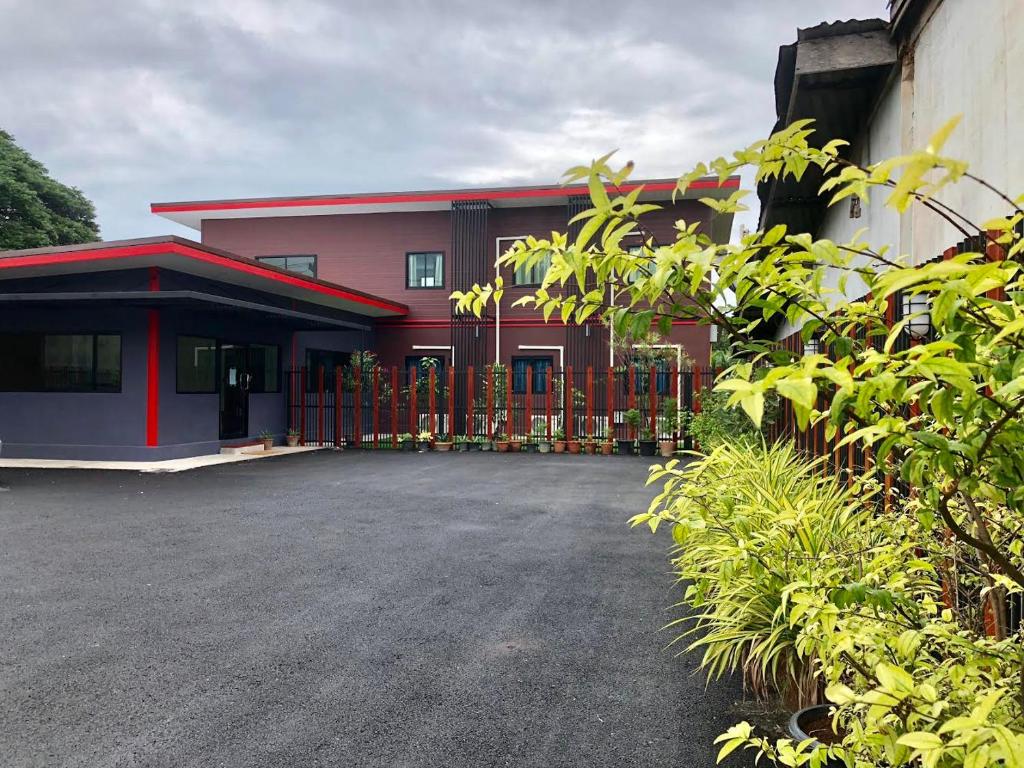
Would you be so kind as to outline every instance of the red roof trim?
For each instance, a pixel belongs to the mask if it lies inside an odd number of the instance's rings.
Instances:
[[[307,280],[295,275],[274,271],[262,266],[222,256],[176,242],[155,243],[33,255],[15,256],[0,258],[0,269],[140,257],[170,253],[225,267],[237,271],[333,297],[402,314],[408,314],[405,307],[372,297],[359,294],[337,287]]]
[[[485,189],[454,192],[447,191],[408,193],[392,193],[311,198],[287,198],[255,200],[172,203],[151,203],[151,211],[155,213],[300,207],[317,206],[391,204],[426,202],[448,202],[485,199],[490,200],[555,197],[587,193],[587,188],[582,186],[567,187],[490,190]],[[703,179],[692,182],[689,189],[726,189],[739,188],[739,178],[729,178],[720,183],[716,180]],[[624,184],[619,189],[623,192],[630,192],[642,185],[646,191],[673,191],[676,187],[676,182],[658,182],[643,184]]]

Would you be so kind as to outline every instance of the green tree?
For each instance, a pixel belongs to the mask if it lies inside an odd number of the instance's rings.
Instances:
[[[16,144],[10,134],[0,130],[0,250],[65,245],[95,241],[99,239],[99,231],[95,221],[94,205],[78,189],[64,185],[50,177],[47,169]]]
[[[792,653],[812,671],[846,737],[836,753],[846,766],[1024,766],[1024,628],[1008,624],[1007,601],[1024,599],[1024,210],[1024,201],[972,175],[965,163],[941,154],[955,120],[936,132],[926,148],[866,166],[844,158],[840,139],[815,148],[811,121],[798,121],[769,137],[680,177],[678,192],[709,171],[724,179],[748,167],[758,182],[800,177],[811,168],[824,173],[821,191],[833,205],[851,196],[905,213],[911,206],[935,215],[978,246],[949,257],[895,253],[889,244],[867,244],[860,233],[848,242],[835,242],[778,226],[718,245],[700,232],[699,222],[679,221],[673,242],[658,242],[643,219],[657,205],[637,201],[643,189],[620,192],[633,167],[611,168],[608,156],[567,173],[567,182],[588,181],[593,208],[578,215],[581,233],[518,241],[499,261],[512,269],[550,262],[542,284],[521,302],[580,324],[597,312],[621,335],[666,331],[674,318],[717,324],[732,342],[734,362],[720,376],[715,389],[760,426],[770,395],[788,401],[800,426],[823,425],[827,437],[857,448],[867,460],[844,478],[857,513],[871,512],[865,536],[851,552],[838,544],[804,553],[811,577],[790,570],[792,552],[770,534],[784,524],[820,529],[820,519],[795,505],[802,497],[788,493],[757,531],[726,495],[732,474],[713,496],[695,501],[693,476],[680,474],[673,461],[652,471],[651,481],[667,477],[664,493],[635,522],[666,523],[682,548],[690,548],[711,524],[733,551],[705,576],[709,585],[721,585],[752,563],[777,575],[784,619],[775,629],[793,629]],[[749,745],[780,764],[818,766],[823,756],[805,744],[766,741],[742,723],[723,736],[723,752]],[[945,188],[954,183],[976,185],[991,194],[991,220],[975,219],[942,200]],[[786,322],[821,351],[802,353],[763,337],[766,321]],[[502,297],[501,281],[452,295],[461,310],[477,312]],[[744,211],[742,189],[725,198],[702,201],[718,213]],[[642,254],[630,254],[620,243],[631,232],[645,237]],[[905,497],[881,475],[898,476],[915,492]],[[856,277],[864,298],[846,299],[846,284]],[[764,492],[750,502],[750,513],[766,513]],[[610,286],[618,293],[617,307],[606,306]],[[717,469],[720,451],[701,466]],[[571,285],[594,286],[581,296]]]

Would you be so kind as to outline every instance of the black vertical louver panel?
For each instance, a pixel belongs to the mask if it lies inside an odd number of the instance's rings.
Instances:
[[[452,283],[455,290],[466,290],[475,284],[485,284],[493,279],[493,257],[488,246],[488,214],[490,207],[486,200],[453,201],[451,214],[452,238]],[[458,373],[455,384],[453,427],[454,434],[461,434],[465,432],[468,397],[465,372],[471,365],[479,374],[490,360],[487,324],[491,316],[457,315],[452,304],[451,328],[451,343],[454,350],[454,366]]]
[[[594,318],[582,326],[570,321],[566,328],[566,348],[565,363],[574,367],[574,371],[584,371],[589,365],[596,370],[608,365],[609,331],[598,318]],[[567,221],[571,222],[576,215],[592,207],[591,200],[587,195],[569,197],[567,208]],[[581,296],[587,290],[591,290],[595,284],[592,278],[588,276],[588,285],[580,287],[573,279],[567,285],[567,291]],[[567,231],[571,243],[576,240],[583,225],[582,221],[568,224]]]

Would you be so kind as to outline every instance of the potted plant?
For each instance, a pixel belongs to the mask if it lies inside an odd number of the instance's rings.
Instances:
[[[542,425],[537,425],[534,430],[533,434],[535,443],[539,452],[542,453],[550,453],[552,444],[550,440],[547,439],[546,427]]]
[[[469,445],[470,439],[465,435],[458,435],[455,439],[455,443],[456,449],[460,452],[467,452],[469,449]]]
[[[492,450],[494,446],[492,440],[490,440],[485,436],[481,436],[477,439],[480,441],[479,449],[482,451],[488,452]]]
[[[434,442],[434,449],[440,452],[447,452],[452,449],[453,445],[449,435],[445,433],[438,434]]]
[[[416,437],[419,452],[424,452],[429,451],[432,437],[430,431],[421,431]]]
[[[398,439],[401,451],[410,452],[414,450],[415,444],[413,436],[411,433],[406,432],[399,435]]]
[[[591,435],[587,435],[583,443],[583,447],[586,454],[591,455],[595,455],[596,451],[597,444],[595,438]]]
[[[532,432],[529,436],[528,434],[526,438],[522,445],[524,451],[528,453],[536,453],[538,449],[538,445]]]
[[[510,436],[509,441],[509,446],[508,448],[509,452],[521,452],[523,442],[521,436]]]
[[[567,444],[568,452],[572,454],[578,454],[581,452],[581,448],[582,444],[580,440],[571,438],[567,440]]]
[[[635,408],[631,408],[623,414],[623,422],[627,425],[630,437],[617,440],[619,453],[621,455],[634,455],[635,443],[633,436],[638,432],[642,417],[639,411]]]
[[[289,447],[296,447],[298,444],[301,436],[299,430],[294,428],[290,428],[287,432],[286,438],[286,442]]]
[[[554,432],[553,439],[554,437],[553,447],[554,453],[564,453],[566,449],[565,431],[560,428]]]
[[[508,436],[500,432],[495,434],[494,441],[494,447],[497,452],[508,452],[510,443],[509,442]]]
[[[273,433],[267,430],[262,430],[259,434],[259,438],[263,444],[264,450],[271,450],[273,447],[274,438]]]
[[[667,458],[673,456],[677,448],[677,445],[675,437],[678,431],[680,422],[680,414],[678,406],[678,401],[674,398],[668,398],[664,400],[663,409],[665,430],[672,436],[667,439],[659,440],[659,447],[661,456]]]
[[[466,451],[481,451],[486,441],[485,437],[477,435],[471,438],[467,438],[466,444]]]
[[[638,442],[638,448],[640,456],[649,457],[654,457],[657,451],[657,443],[652,432],[648,427],[644,427],[640,433],[640,438]]]
[[[601,443],[601,451],[602,455],[611,455],[613,451],[614,443],[609,439],[607,439]]]

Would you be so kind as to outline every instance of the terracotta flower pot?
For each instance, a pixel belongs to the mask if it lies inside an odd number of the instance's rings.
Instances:
[[[611,455],[613,451],[613,442],[607,441],[601,444],[601,451],[602,455]]]
[[[576,440],[567,441],[568,452],[572,454],[579,454],[581,450],[581,442]]]
[[[509,440],[509,452],[520,452],[522,447],[522,440]]]
[[[509,441],[496,440],[494,443],[495,448],[497,452],[509,452]]]
[[[297,447],[299,440],[299,435],[288,435],[286,438],[286,442],[288,447]]]
[[[449,442],[445,442],[437,441],[433,444],[436,451],[442,452],[446,452],[451,451],[453,443]]]
[[[562,440],[557,440],[553,442],[553,447],[554,453],[564,453],[566,450],[566,441]]]
[[[273,438],[266,438],[262,440],[264,449],[270,451],[273,447]]]
[[[660,452],[662,457],[669,457],[673,456],[676,450],[676,440],[661,440],[659,443]]]
[[[594,441],[588,440],[583,445],[586,454],[591,455],[595,455],[597,445]]]

